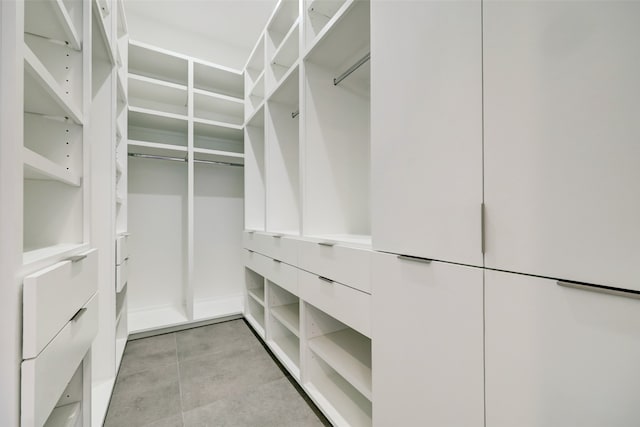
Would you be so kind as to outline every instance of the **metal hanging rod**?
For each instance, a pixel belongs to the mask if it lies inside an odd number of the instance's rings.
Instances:
[[[292,118],[296,118],[299,114],[299,110],[297,110],[293,112],[292,111],[291,116]]]
[[[142,158],[163,160],[174,161],[187,162],[188,160],[187,158],[156,155],[137,153],[128,153],[128,156],[133,157]],[[213,164],[217,165],[226,166],[244,167],[244,164],[238,163],[226,162],[209,160],[193,159],[194,163]]]
[[[333,79],[334,86],[335,85],[337,85],[356,70],[368,61],[370,60],[370,52],[369,52],[343,73],[339,76]]]

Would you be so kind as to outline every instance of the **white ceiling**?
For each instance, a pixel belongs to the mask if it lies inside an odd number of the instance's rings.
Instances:
[[[247,59],[275,6],[278,0],[125,0],[125,9],[127,16],[135,15],[155,22],[160,26],[169,26],[174,30],[200,34],[205,37],[244,51]],[[136,19],[129,19],[131,25],[135,25]]]

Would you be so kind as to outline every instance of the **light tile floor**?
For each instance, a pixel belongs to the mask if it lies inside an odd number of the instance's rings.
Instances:
[[[105,427],[134,427],[139,426],[172,427],[298,427],[330,426],[330,424],[298,389],[295,381],[271,356],[242,319],[131,341],[127,344],[105,421]]]

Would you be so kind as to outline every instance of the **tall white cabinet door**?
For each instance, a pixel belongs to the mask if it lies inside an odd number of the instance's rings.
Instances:
[[[447,1],[373,1],[371,5],[371,53],[372,199],[372,236],[374,249],[390,252],[481,266],[482,139],[481,62],[481,11],[480,0],[459,2]]]
[[[489,0],[484,2],[484,78],[486,245],[485,264],[493,268],[631,289],[640,290],[640,82],[640,1],[544,1],[510,2]]]
[[[485,274],[486,358],[486,427],[604,427],[636,427],[640,419],[640,313],[640,300],[558,286],[554,280],[487,270]]]
[[[373,257],[372,308],[373,424],[380,427],[397,426],[453,426],[484,427],[483,360],[483,269],[438,262],[428,264],[400,259],[395,255],[374,253]]]

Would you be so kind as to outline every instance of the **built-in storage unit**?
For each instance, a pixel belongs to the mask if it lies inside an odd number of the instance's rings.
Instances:
[[[128,112],[128,216],[131,250],[135,265],[130,271],[127,289],[130,333],[141,332],[241,314],[243,305],[242,246],[244,136],[243,127],[244,105],[243,76],[241,72],[135,41],[129,41]]]

